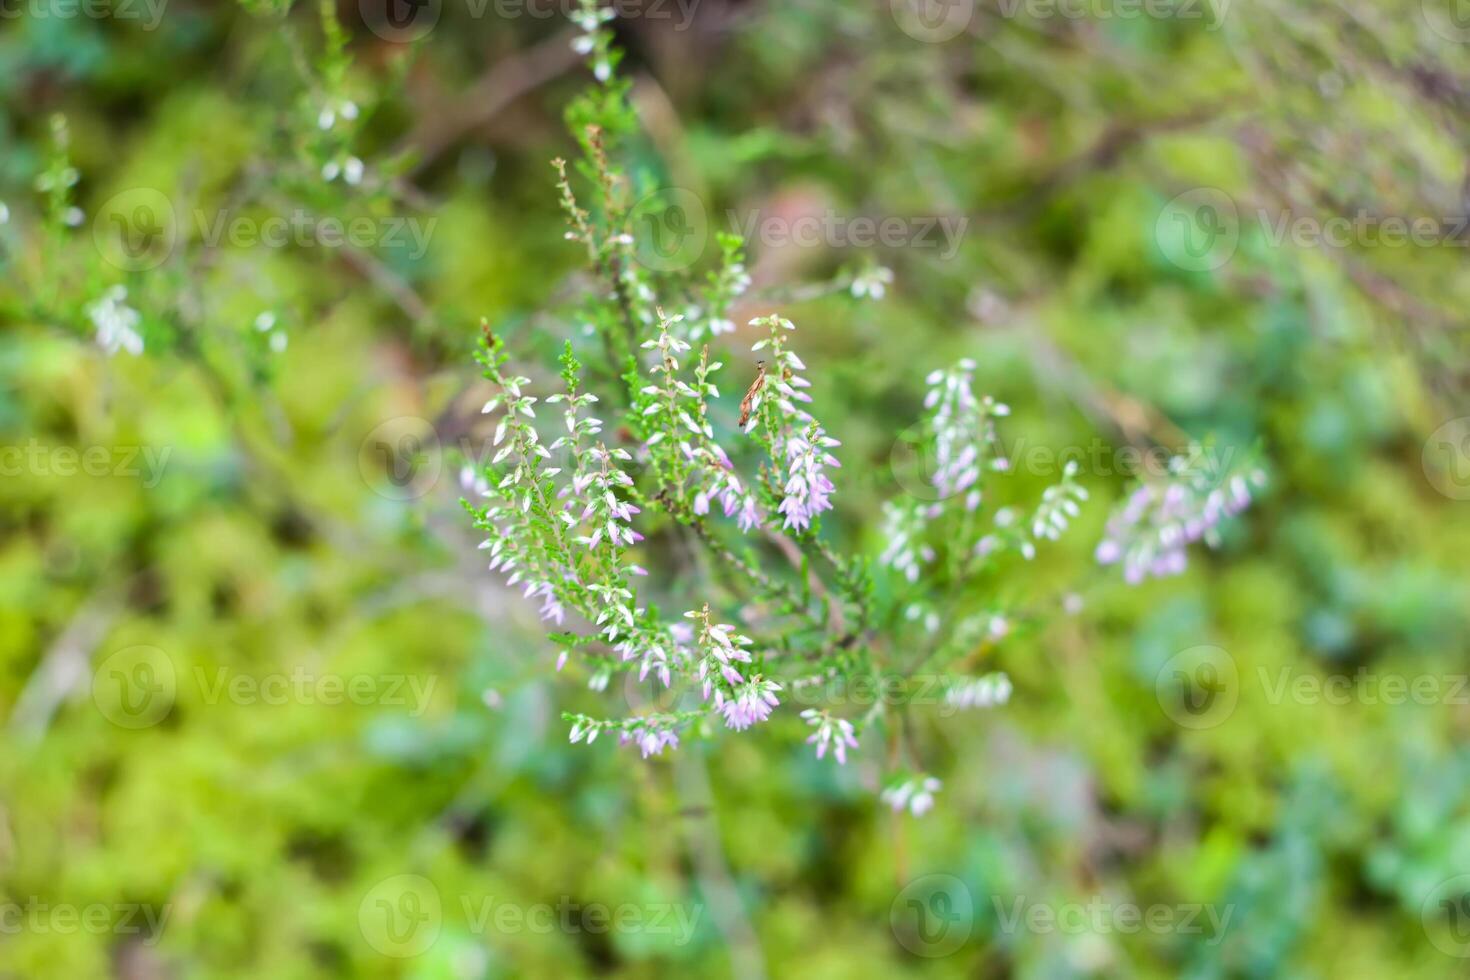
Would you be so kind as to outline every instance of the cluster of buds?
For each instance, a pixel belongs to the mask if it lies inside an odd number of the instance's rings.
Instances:
[[[578,9],[571,13],[570,18],[581,32],[571,43],[573,50],[580,55],[587,56],[595,77],[600,82],[605,83],[611,80],[618,52],[612,48],[612,33],[605,25],[616,16],[612,7],[600,7],[596,0],[580,0]]]
[[[980,503],[979,481],[984,468],[1000,471],[1009,469],[1008,460],[1001,454],[995,419],[1009,415],[1009,407],[988,397],[977,399],[972,390],[973,373],[976,366],[972,359],[964,358],[951,369],[933,371],[925,378],[929,388],[923,405],[932,412],[928,425],[932,434],[936,468],[930,481],[941,501],[965,493],[965,510],[974,511]]]
[[[753,658],[746,648],[753,645],[753,640],[735,632],[731,624],[712,624],[708,605],[699,610],[685,613],[685,618],[695,620],[698,628],[695,639],[697,669],[704,699],[709,700],[721,685],[730,690],[746,682],[735,663],[750,664]]]
[[[1095,552],[1096,559],[1105,566],[1121,562],[1126,582],[1136,585],[1149,577],[1164,577],[1182,574],[1187,566],[1186,546],[1202,540],[1211,547],[1219,546],[1219,526],[1225,518],[1239,514],[1251,504],[1254,490],[1265,486],[1264,472],[1250,467],[1219,466],[1212,451],[1196,445],[1188,454],[1171,459],[1166,479],[1145,482],[1135,488],[1107,522],[1104,537]]]
[[[639,419],[652,430],[643,444],[655,453],[655,461],[667,486],[692,490],[691,511],[700,517],[709,514],[711,501],[718,501],[726,517],[736,517],[740,529],[746,533],[764,520],[758,502],[737,473],[726,452],[716,443],[707,408],[707,398],[718,397],[718,390],[709,378],[723,366],[721,362],[710,362],[706,347],[695,367],[693,386],[678,377],[679,357],[691,347],[670,329],[682,321],[682,316],[666,317],[659,313],[657,338],[643,343],[641,348],[656,352],[657,363],[652,367],[660,382],[642,387],[637,395],[646,401]],[[654,450],[657,446],[671,444],[672,452]]]
[[[713,337],[735,332],[736,325],[730,317],[730,309],[734,302],[748,290],[752,281],[745,264],[742,239],[737,235],[721,233],[718,237],[722,252],[722,258],[717,270],[709,273],[702,305],[693,305],[689,307],[686,321],[688,325],[687,337],[692,340],[699,340],[707,334]]]
[[[882,791],[880,798],[896,812],[901,812],[906,809],[915,817],[922,816],[933,808],[935,794],[943,787],[940,780],[931,776],[921,775],[913,778],[904,779]]]
[[[102,297],[87,307],[87,313],[96,330],[96,342],[110,357],[122,349],[135,356],[142,354],[144,346],[142,337],[138,331],[141,320],[141,314],[127,304],[127,288],[121,285],[115,285],[107,290]]]
[[[921,539],[928,525],[917,507],[888,501],[884,505],[883,540],[887,543],[879,558],[879,563],[900,573],[911,584],[917,582],[921,574],[923,565],[935,561],[936,551]]]
[[[772,368],[764,385],[752,393],[747,432],[761,423],[774,463],[783,469],[778,510],[783,516],[783,527],[800,533],[809,529],[814,518],[832,507],[829,495],[836,489],[824,470],[828,467],[837,468],[841,466],[829,450],[841,444],[826,433],[809,412],[796,403],[811,404],[810,382],[798,373],[807,368],[796,353],[786,347],[786,334],[795,329],[790,320],[775,315],[751,321],[752,325],[767,326],[771,334],[753,345],[754,352],[771,347]]]
[[[855,726],[847,720],[835,717],[823,710],[809,708],[802,711],[800,716],[816,729],[807,739],[807,743],[816,745],[815,753],[818,759],[823,759],[830,748],[837,762],[844,765],[846,761],[846,749],[859,747],[855,732]]]
[[[951,683],[945,694],[945,704],[962,709],[995,707],[1008,703],[1012,690],[1012,683],[1005,673],[992,673],[980,677],[956,679]]]
[[[923,403],[928,415],[921,428],[919,453],[932,453],[933,469],[926,492],[930,501],[912,500],[885,503],[884,537],[887,543],[879,561],[898,572],[911,584],[918,582],[926,566],[936,561],[938,551],[925,540],[931,524],[944,518],[954,501],[962,501],[966,529],[972,527],[967,518],[981,507],[983,495],[981,482],[985,472],[1006,472],[1010,467],[1000,444],[996,420],[1010,415],[1008,406],[987,396],[977,398],[972,389],[975,361],[965,357],[950,368],[933,370],[926,378],[928,389]],[[968,548],[973,557],[983,559],[989,555],[997,541],[989,537],[973,543],[968,539],[950,541],[951,546]]]
[[[1032,536],[1038,540],[1058,540],[1067,529],[1071,520],[1080,515],[1080,504],[1088,499],[1088,491],[1075,480],[1080,468],[1075,460],[1068,460],[1063,469],[1063,479],[1045,490],[1037,510],[1031,521]]]

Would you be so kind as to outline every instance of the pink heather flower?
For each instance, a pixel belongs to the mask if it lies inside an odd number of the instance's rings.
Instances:
[[[969,491],[965,501],[967,510],[974,510],[981,500],[971,489],[978,483],[984,466],[1001,472],[1008,468],[1008,461],[1001,455],[994,420],[1009,414],[1009,407],[988,397],[977,399],[971,388],[975,362],[967,357],[949,370],[935,370],[925,379],[930,387],[924,402],[925,407],[934,411],[929,423],[934,438],[935,470],[930,482],[941,500]]]
[[[742,532],[747,532],[760,523],[760,513],[756,502],[753,496],[746,494],[742,499],[737,518],[737,523]]]
[[[687,443],[683,446],[686,457],[714,474],[707,484],[695,494],[692,510],[702,517],[710,512],[711,500],[718,499],[725,517],[735,516],[742,532],[747,532],[761,522],[759,506],[753,494],[747,490],[734,469],[733,465],[721,447],[712,443],[708,446],[690,447]]]
[[[1095,552],[1095,559],[1104,566],[1122,562],[1125,581],[1136,585],[1148,577],[1166,577],[1182,574],[1187,566],[1187,546],[1201,540],[1213,547],[1219,542],[1218,527],[1224,518],[1238,514],[1252,502],[1252,486],[1264,486],[1265,476],[1258,470],[1221,476],[1213,461],[1205,458],[1203,448],[1197,446],[1189,456],[1177,457],[1170,462],[1168,479],[1140,485],[1108,519],[1104,535]]]
[[[644,631],[639,634],[621,640],[614,646],[625,662],[640,657],[639,681],[644,681],[652,670],[665,687],[671,686],[671,666],[681,654],[672,636],[657,632]]]
[[[821,760],[830,746],[833,751],[838,764],[845,764],[847,747],[857,748],[859,744],[854,735],[854,726],[848,721],[830,716],[827,712],[814,709],[806,709],[800,714],[809,724],[816,727],[816,731],[806,739],[807,744],[816,744],[816,757]]]
[[[662,754],[665,748],[677,748],[679,744],[678,734],[671,729],[653,727],[641,724],[620,733],[620,744],[635,743],[644,759]]]
[[[784,441],[784,452],[787,458],[788,474],[783,489],[785,495],[778,509],[784,516],[784,528],[806,531],[815,515],[832,508],[829,495],[836,489],[823,470],[823,466],[840,467],[840,463],[826,450],[840,444],[837,440],[827,436],[819,425],[813,422],[805,434],[790,434]]]
[[[533,594],[542,597],[542,605],[539,613],[542,619],[562,625],[564,618],[564,607],[562,603],[557,597],[553,587],[550,583],[533,584],[527,593],[528,597]]]
[[[772,346],[774,365],[768,377],[767,391],[757,397],[747,430],[752,431],[759,422],[761,405],[767,397],[776,408],[781,421],[770,448],[776,464],[784,462],[786,473],[782,488],[784,496],[778,509],[784,518],[783,525],[787,530],[805,531],[817,514],[832,507],[829,496],[836,489],[823,471],[824,466],[839,467],[839,463],[827,450],[838,445],[837,440],[828,437],[810,413],[796,403],[811,403],[813,397],[806,391],[812,383],[796,372],[807,370],[797,353],[784,348],[784,332],[795,329],[790,321],[777,317],[751,320],[752,325],[769,325],[771,336],[754,344],[752,351]]]
[[[710,624],[708,607],[702,610],[686,612],[685,618],[699,621],[701,625],[696,639],[698,674],[702,687],[702,695],[707,700],[713,697],[717,708],[732,696],[734,690],[747,682],[734,663],[751,663],[752,657],[746,647],[752,645],[753,640],[735,632],[731,624]]]
[[[758,677],[746,684],[737,686],[728,697],[723,691],[715,691],[715,707],[722,714],[729,729],[740,731],[768,718],[773,708],[780,704],[774,692],[781,690],[780,685]]]

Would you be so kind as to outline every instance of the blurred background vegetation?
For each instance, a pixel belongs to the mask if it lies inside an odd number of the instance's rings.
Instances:
[[[978,386],[1012,405],[1007,445],[1080,450],[1092,501],[1073,533],[1036,563],[1037,581],[1081,596],[1083,610],[1016,633],[991,654],[1017,687],[1000,711],[931,718],[940,803],[923,819],[896,819],[876,798],[877,748],[841,769],[813,759],[793,710],[764,730],[646,763],[608,744],[569,747],[560,711],[593,702],[583,678],[556,675],[533,611],[486,572],[458,503],[456,447],[475,446],[481,390],[468,354],[484,315],[540,380],[578,324],[564,311],[586,285],[564,231],[547,160],[576,153],[562,113],[590,78],[547,7],[445,0],[422,38],[395,37],[375,4],[342,3],[336,42],[312,5],[173,1],[69,17],[59,0],[6,6],[0,32],[0,436],[9,450],[0,491],[0,851],[0,976],[23,978],[659,976],[1462,977],[1470,824],[1466,641],[1470,604],[1465,313],[1470,30],[1439,0],[1270,0],[1133,5],[954,0],[949,4],[728,0],[630,4],[615,26],[641,127],[633,168],[695,194],[718,231],[749,216],[944,216],[967,221],[957,250],[750,245],[753,292],[735,322],[777,308],[796,321],[827,428],[844,442],[831,536],[877,554],[879,502],[906,489],[890,460],[932,368],[973,356]],[[1216,552],[1194,554],[1185,576],[1132,587],[1092,567],[1091,546],[1128,481],[1115,452],[1206,437],[1261,447],[1272,483]],[[339,247],[210,241],[194,216],[300,213],[417,222],[427,236]],[[1007,921],[1015,902],[1231,910],[1223,931],[1026,928]],[[486,899],[522,908],[564,902],[683,910],[691,929],[487,928],[471,914]],[[1195,725],[1159,692],[1172,657],[1201,645],[1227,651],[1229,709]],[[1279,242],[1272,220],[1434,219],[1429,244]],[[110,215],[157,193],[182,216],[173,246],[146,269],[116,253]],[[430,882],[442,903],[433,943],[411,949],[367,924],[378,897],[403,906],[402,874]],[[915,941],[904,896],[928,875],[953,875],[972,902],[942,923],[959,942]],[[93,305],[119,285],[138,314],[143,355],[98,350]],[[392,480],[374,446],[406,416],[434,423],[411,486]],[[118,673],[174,685],[141,722],[108,692]],[[1387,704],[1362,677],[1432,680],[1437,695]],[[1340,704],[1280,691],[1279,678],[1353,680]],[[873,264],[895,273],[882,302],[856,302],[844,285]],[[1224,238],[1199,249],[1200,197],[1228,202]],[[1030,500],[1058,474],[1022,462],[1013,493]],[[66,928],[56,909],[107,908],[105,925]],[[285,676],[313,679],[280,699],[250,685]],[[366,160],[365,180],[323,179],[323,166]],[[161,929],[126,929],[128,910],[167,911]],[[320,685],[357,677],[371,686],[357,699]]]

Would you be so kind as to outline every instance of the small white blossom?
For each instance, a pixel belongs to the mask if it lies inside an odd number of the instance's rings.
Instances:
[[[887,286],[893,282],[893,274],[891,270],[885,267],[879,266],[866,270],[855,277],[851,285],[851,295],[855,298],[871,298],[875,300],[881,299],[885,296]]]
[[[941,781],[933,777],[925,776],[908,780],[884,790],[880,797],[896,812],[901,812],[906,809],[915,817],[924,816],[934,805],[934,796],[942,787]]]
[[[988,708],[1007,704],[1012,692],[1012,683],[1005,673],[994,673],[975,678],[960,679],[952,683],[945,695],[945,703],[958,708]]]
[[[143,340],[137,329],[141,321],[140,313],[126,304],[127,290],[123,285],[112,286],[99,300],[88,306],[87,312],[96,330],[96,341],[108,355],[114,355],[119,350],[125,350],[135,356],[140,355],[144,348]]]

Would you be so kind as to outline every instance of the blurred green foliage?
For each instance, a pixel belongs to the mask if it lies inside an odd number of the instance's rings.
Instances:
[[[1042,582],[1083,593],[1085,609],[1017,633],[991,654],[1017,685],[1006,709],[925,720],[945,790],[923,820],[895,820],[873,795],[881,746],[841,770],[811,757],[793,711],[762,732],[647,763],[605,744],[568,747],[559,713],[584,697],[576,678],[555,676],[533,614],[485,572],[457,507],[455,445],[473,445],[478,382],[467,354],[483,314],[544,380],[579,323],[561,313],[579,287],[546,160],[575,153],[562,114],[585,82],[553,20],[446,2],[434,31],[414,45],[385,40],[344,3],[344,56],[334,57],[315,7],[171,2],[151,31],[126,19],[26,15],[0,24],[0,437],[10,450],[0,497],[0,897],[8,906],[166,910],[160,934],[0,918],[0,977],[407,977],[749,975],[752,960],[773,976],[1459,977],[1465,962],[1431,943],[1455,923],[1441,883],[1470,872],[1470,717],[1462,690],[1470,603],[1465,458],[1428,451],[1429,435],[1465,413],[1465,241],[1420,247],[1278,245],[1257,215],[1463,215],[1470,58],[1435,2],[1214,4],[1216,18],[1048,16],[1036,4],[976,3],[958,37],[926,43],[895,4],[699,2],[685,31],[653,16],[618,22],[642,132],[628,148],[645,179],[697,193],[715,226],[749,214],[960,215],[969,221],[956,257],[929,249],[751,248],[757,314],[776,306],[797,321],[826,424],[845,443],[832,534],[875,552],[878,502],[901,491],[889,460],[933,367],[973,355],[980,387],[1012,405],[1007,444],[1081,449],[1092,501],[1074,533],[1038,563]],[[1273,484],[1217,553],[1194,555],[1187,575],[1131,588],[1091,567],[1090,547],[1126,481],[1114,450],[1213,434],[1229,446],[1263,445]],[[208,245],[192,214],[266,216],[298,207],[316,214],[434,221],[427,248]],[[1231,910],[1224,937],[1180,931],[1008,928],[1015,896],[1029,904],[1208,905]],[[674,906],[699,913],[687,937],[646,929],[476,929],[485,898],[501,903]],[[138,187],[157,190],[189,220],[165,262],[133,272],[108,262],[107,202]],[[1177,725],[1157,683],[1180,650],[1218,645],[1237,668],[1234,709],[1207,728]],[[907,882],[928,874],[955,875],[974,899],[965,943],[942,958],[915,955],[900,901]],[[444,903],[439,940],[415,957],[392,956],[364,924],[383,881],[427,877]],[[1238,209],[1238,246],[1217,268],[1184,268],[1168,202],[1199,187],[1224,193]],[[404,415],[435,422],[437,479],[407,500],[384,476],[372,433]],[[218,677],[254,681],[301,672],[312,678],[404,678],[423,693],[336,703],[320,686],[276,704],[219,694]],[[105,689],[108,664],[173,672],[167,714],[140,728],[122,726]],[[1343,704],[1280,693],[1279,680],[1361,676],[1436,680],[1430,703],[1387,704],[1355,685]],[[99,352],[87,308],[117,284],[141,313],[144,356]],[[55,168],[54,114],[66,116],[80,227],[49,208],[35,181]],[[876,262],[896,272],[883,303],[802,287]],[[362,186],[320,179],[322,165],[350,152],[369,164]],[[353,127],[323,136],[318,113],[347,99],[361,108]],[[1057,474],[1021,465],[1013,492],[1032,500]],[[62,448],[103,449],[98,473],[70,472]],[[276,352],[254,325],[265,312],[290,341]]]

